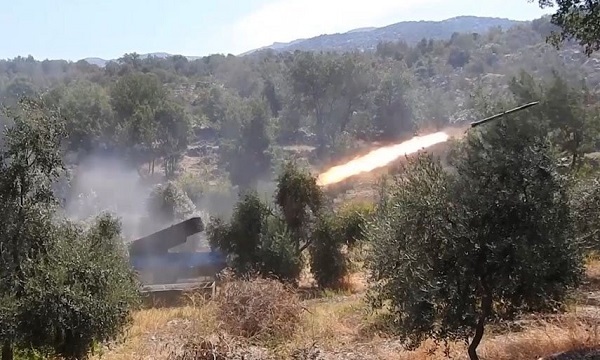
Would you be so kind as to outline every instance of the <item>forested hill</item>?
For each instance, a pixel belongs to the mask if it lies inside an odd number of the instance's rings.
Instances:
[[[410,44],[414,44],[425,38],[438,40],[450,38],[453,33],[483,33],[493,28],[500,27],[505,30],[513,26],[525,23],[525,22],[499,18],[468,16],[461,16],[439,21],[405,21],[378,28],[365,28],[352,30],[345,33],[331,34],[326,34],[307,39],[301,39],[286,43],[278,43],[245,53],[244,55],[260,50],[270,49],[278,52],[299,50],[306,51],[367,51],[376,49],[378,43],[401,40]]]
[[[449,39],[453,33],[483,33],[493,28],[499,27],[505,30],[513,26],[526,23],[526,22],[507,19],[469,16],[461,16],[441,21],[411,21],[401,22],[378,28],[367,28],[355,29],[339,34],[326,34],[308,39],[299,39],[286,43],[277,43],[257,49],[251,50],[239,56],[241,56],[269,49],[278,52],[283,52],[299,50],[306,51],[347,51],[362,50],[367,51],[376,49],[377,43],[402,40],[412,45],[423,39]],[[82,59],[91,64],[102,67],[111,60],[94,57]],[[165,58],[175,55],[158,52],[149,54],[140,54],[140,58],[154,57]],[[189,60],[197,60],[199,56],[185,56]]]
[[[159,165],[168,163],[169,172],[174,172],[179,165],[190,168],[189,156],[202,157],[202,161],[194,160],[193,165],[210,182],[229,180],[234,184],[243,185],[259,176],[270,176],[290,146],[319,149],[311,161],[324,163],[335,157],[353,155],[362,141],[396,141],[419,130],[441,128],[451,123],[474,120],[481,115],[483,105],[491,100],[509,105],[542,98],[550,86],[560,93],[553,103],[563,105],[570,101],[579,102],[568,106],[575,108],[583,103],[581,84],[584,78],[588,89],[596,93],[600,88],[600,63],[598,55],[587,57],[578,44],[565,44],[559,51],[544,41],[554,28],[546,18],[504,29],[494,27],[482,33],[455,33],[441,40],[424,39],[414,44],[401,41],[379,43],[373,52],[284,52],[262,51],[248,56],[214,55],[192,60],[182,56],[143,56],[133,53],[99,67],[84,61],[42,60],[26,57],[0,61],[0,101],[11,106],[23,95],[41,95],[49,103],[58,105],[67,122],[69,150],[85,153],[100,147],[125,154],[140,165],[157,160]],[[563,86],[562,79],[576,88]]]

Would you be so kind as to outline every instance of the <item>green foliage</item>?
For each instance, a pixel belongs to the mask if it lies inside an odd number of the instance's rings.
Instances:
[[[270,210],[260,199],[255,193],[250,192],[243,195],[240,200],[235,206],[233,214],[229,223],[225,223],[222,219],[213,219],[207,228],[208,237],[211,247],[219,249],[232,256],[231,262],[234,270],[239,273],[248,273],[254,271],[253,266],[259,262],[259,255],[261,234],[266,226],[266,221],[269,215]]]
[[[42,350],[44,346],[51,346],[54,352],[68,358],[82,358],[87,356],[96,342],[114,340],[122,334],[122,329],[130,323],[132,310],[137,306],[139,297],[136,277],[128,262],[123,240],[120,236],[120,225],[116,220],[106,215],[97,218],[95,222],[87,229],[72,224],[64,223],[47,235],[59,237],[53,247],[36,269],[36,276],[26,283],[18,321],[24,335],[23,343]]]
[[[599,179],[597,174],[593,174],[577,181],[571,190],[571,203],[573,215],[573,222],[575,229],[576,238],[581,245],[587,249],[594,250],[600,250],[600,213],[600,186]]]
[[[196,209],[194,204],[183,190],[179,188],[175,182],[168,182],[165,184],[160,184],[155,186],[150,194],[147,205],[149,217],[156,228],[179,221],[185,220],[193,214]]]
[[[208,237],[211,247],[219,249],[230,256],[229,262],[234,271],[239,275],[245,275],[255,273],[268,277],[275,277],[285,281],[295,281],[300,273],[303,264],[300,255],[293,245],[288,228],[254,192],[250,192],[243,195],[235,208],[229,224],[220,219],[212,219],[207,228]]]
[[[276,278],[285,282],[295,282],[299,277],[304,265],[302,256],[298,254],[293,244],[291,233],[280,219],[272,217],[267,220],[267,230],[263,232],[261,239],[260,269],[260,273],[267,276]]]
[[[514,78],[510,81],[509,86],[514,98],[521,102],[540,101],[541,105],[536,109],[530,111],[531,116],[535,116],[540,125],[545,127],[549,133],[551,142],[564,157],[570,170],[577,171],[584,165],[584,156],[595,149],[600,138],[600,125],[596,107],[592,100],[594,96],[587,87],[585,83],[574,85],[568,83],[563,75],[553,70],[552,76],[545,84],[539,81],[535,81],[532,75],[522,72],[519,76]]]
[[[316,182],[316,178],[309,173],[298,168],[294,162],[287,162],[277,180],[277,188],[275,196],[275,203],[279,206],[286,224],[293,233],[296,250],[300,253],[307,245],[309,240],[310,223],[318,214],[324,202],[322,191]]]
[[[348,271],[348,265],[346,256],[342,252],[342,238],[334,216],[322,215],[318,220],[315,228],[312,234],[312,241],[309,247],[311,271],[317,283],[321,288],[334,289],[339,288],[344,277]]]
[[[157,142],[156,148],[158,152],[164,159],[164,165],[165,175],[168,179],[174,177],[177,163],[181,154],[187,149],[190,132],[190,122],[183,108],[177,104],[169,102],[156,111],[154,120],[157,124],[156,137],[155,141]]]
[[[233,185],[237,185],[243,190],[256,187],[256,181],[260,178],[268,178],[272,158],[269,150],[271,141],[267,129],[268,122],[267,113],[265,106],[262,102],[255,102],[250,105],[250,118],[242,124],[241,132],[231,148],[226,154],[225,162],[227,166],[230,176],[230,180]]]
[[[72,150],[91,150],[95,147],[99,146],[101,142],[113,142],[113,139],[119,134],[114,133],[115,128],[114,115],[110,102],[110,98],[104,88],[97,84],[92,83],[88,81],[79,81],[75,83],[55,89],[45,97],[61,108],[61,114],[66,118],[66,131],[68,135],[69,148]]]
[[[394,140],[399,138],[402,134],[414,131],[413,114],[413,110],[407,101],[406,88],[408,85],[398,74],[387,74],[382,80],[375,94],[374,103],[377,109],[374,120],[381,138],[385,140]]]
[[[275,200],[277,207],[273,209],[259,199],[255,192],[245,193],[237,204],[228,224],[220,219],[213,219],[208,227],[208,237],[212,247],[217,248],[230,255],[230,264],[238,275],[257,273],[263,276],[274,277],[284,281],[294,281],[298,279],[303,266],[303,253],[305,249],[309,250],[312,271],[319,285],[324,288],[338,288],[348,271],[348,259],[341,249],[345,245],[352,245],[357,241],[362,240],[362,227],[371,209],[365,206],[348,209],[340,216],[322,211],[323,195],[314,177],[296,167],[294,163],[288,162],[284,167],[279,179]]]
[[[62,171],[61,141],[64,137],[64,123],[59,113],[39,100],[23,99],[18,108],[8,113],[14,124],[4,132],[5,143],[0,153],[0,206],[3,226],[0,230],[1,263],[0,293],[4,302],[0,309],[0,341],[3,345],[3,354],[12,354],[15,347],[31,349],[47,354],[54,354],[70,358],[85,358],[95,342],[116,338],[128,322],[131,309],[135,306],[137,285],[122,248],[119,224],[109,217],[102,217],[88,229],[61,220],[57,211],[57,202],[51,187]]]
[[[411,160],[383,203],[379,216],[367,225],[367,237],[372,239],[373,253],[369,263],[375,285],[371,298],[373,306],[380,308],[387,302],[395,328],[415,346],[429,336],[436,338],[472,339],[469,348],[469,356],[474,359],[487,322],[496,318],[509,319],[524,311],[551,311],[564,300],[569,290],[581,280],[583,263],[581,253],[572,239],[573,231],[565,182],[558,173],[549,145],[538,124],[524,116],[496,121],[482,131],[469,134],[457,156],[451,161],[456,175],[451,175],[443,169],[440,162],[425,154]]]
[[[374,206],[368,202],[363,203],[351,203],[341,207],[337,212],[337,223],[342,241],[346,244],[351,247],[362,241],[367,240],[364,233],[364,227],[374,214]]]
[[[600,24],[600,17],[597,10],[600,4],[597,0],[538,0],[542,8],[557,6],[557,10],[552,16],[552,23],[560,27],[562,31],[559,33],[553,33],[549,38],[556,47],[563,41],[569,39],[577,39],[581,45],[585,47],[585,52],[589,55],[600,48],[600,30],[598,30],[598,24]]]

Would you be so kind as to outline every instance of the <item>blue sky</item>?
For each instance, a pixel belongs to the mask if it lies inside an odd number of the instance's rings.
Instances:
[[[32,55],[38,59],[61,59],[76,60],[87,57],[116,58],[127,52],[165,52],[176,54],[204,56],[213,53],[239,53],[276,42],[284,42],[329,33],[342,32],[356,28],[370,26],[382,26],[401,21],[416,20],[440,20],[461,15],[493,16],[522,20],[534,19],[548,12],[525,0],[343,0],[111,0],[0,0],[0,58]]]

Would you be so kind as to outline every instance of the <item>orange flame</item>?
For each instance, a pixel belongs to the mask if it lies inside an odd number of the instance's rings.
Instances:
[[[422,136],[417,136],[407,141],[397,144],[380,148],[372,151],[365,155],[350,161],[344,164],[333,167],[318,176],[317,185],[324,186],[334,184],[342,181],[352,176],[371,171],[389,164],[400,157],[418,152],[419,150],[447,141],[450,136],[443,132],[438,132]]]

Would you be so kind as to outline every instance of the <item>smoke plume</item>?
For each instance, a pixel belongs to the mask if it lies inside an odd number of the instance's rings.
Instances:
[[[73,172],[73,178],[71,179],[69,193],[66,199],[65,210],[68,217],[74,220],[83,220],[96,216],[105,210],[120,218],[123,228],[123,235],[127,238],[134,238],[141,235],[140,227],[143,217],[147,215],[147,208],[146,203],[152,187],[145,184],[135,168],[115,157],[99,156],[95,155],[87,158],[76,166]]]

